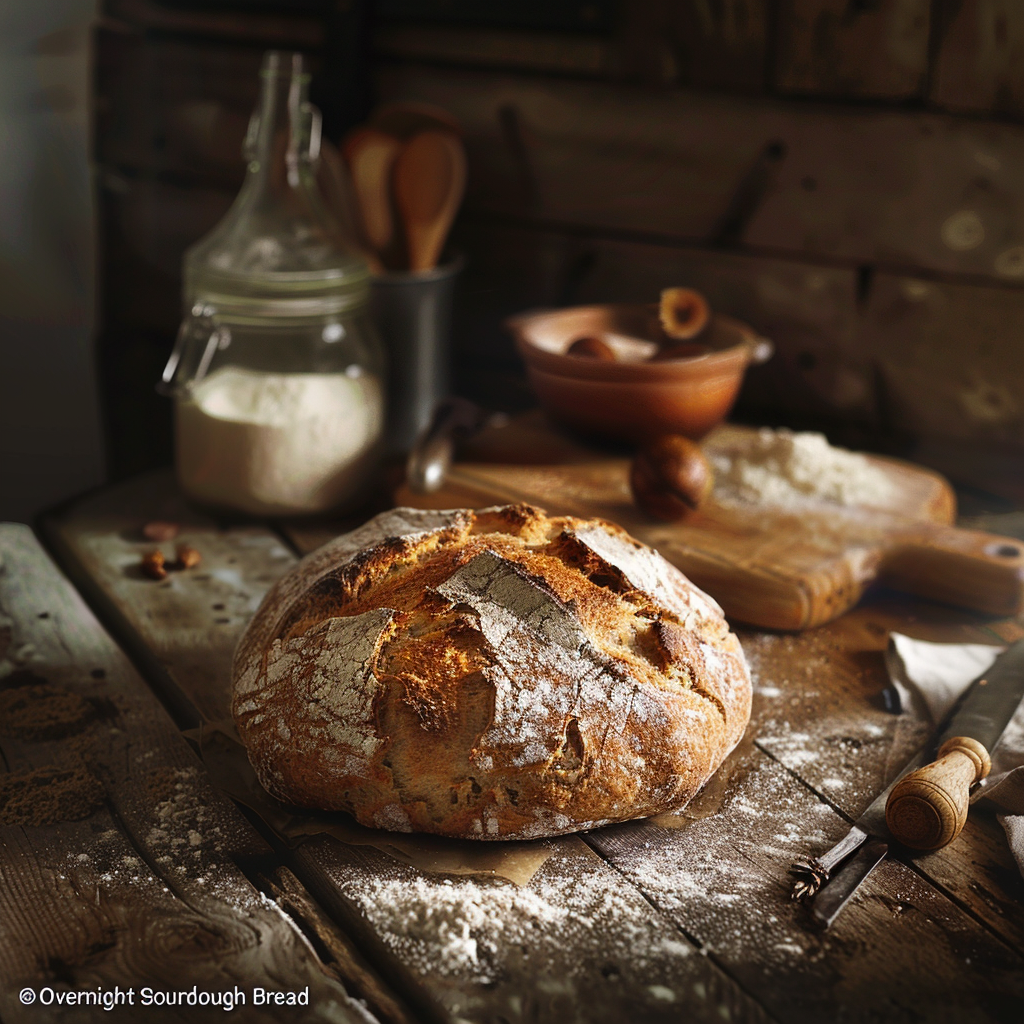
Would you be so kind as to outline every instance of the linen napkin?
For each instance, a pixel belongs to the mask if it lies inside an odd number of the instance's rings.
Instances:
[[[899,694],[904,712],[929,719],[936,726],[971,682],[989,669],[1004,647],[975,644],[953,644],[922,641],[897,633],[891,633],[886,659],[892,683]],[[995,806],[1019,869],[1024,875],[1024,705],[1022,703],[991,755],[992,769],[988,777],[978,785],[972,795],[972,803],[985,799]]]

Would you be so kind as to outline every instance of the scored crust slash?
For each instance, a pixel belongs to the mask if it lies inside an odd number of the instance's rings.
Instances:
[[[475,511],[393,509],[310,555],[274,586],[244,634],[235,655],[233,713],[260,782],[276,797],[298,806],[347,811],[367,826],[481,839],[521,839],[555,835],[660,813],[684,804],[698,791],[741,737],[750,715],[751,683],[741,648],[717,605],[659,555],[607,521],[548,516],[532,506],[513,505]]]

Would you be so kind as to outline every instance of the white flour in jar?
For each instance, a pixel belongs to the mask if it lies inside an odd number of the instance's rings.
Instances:
[[[358,489],[372,463],[383,426],[383,393],[380,381],[368,373],[265,373],[228,365],[204,378],[176,403],[176,458],[179,481],[188,495],[204,503],[230,507],[257,515],[310,513],[327,510],[345,501]]]
[[[762,428],[755,433],[732,435],[718,445],[712,437],[706,453],[715,471],[715,493],[718,500],[755,503],[795,509],[810,502],[826,502],[842,506],[886,507],[895,494],[894,484],[886,472],[863,455],[831,446],[821,433]]]

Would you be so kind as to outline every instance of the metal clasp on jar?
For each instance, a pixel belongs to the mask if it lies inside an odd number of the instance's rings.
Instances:
[[[180,393],[182,389],[204,378],[217,351],[226,349],[231,344],[231,333],[228,327],[218,322],[215,308],[209,304],[196,303],[182,322],[173,348],[156,388],[159,393],[170,397]],[[190,355],[202,349],[194,370],[190,372]]]

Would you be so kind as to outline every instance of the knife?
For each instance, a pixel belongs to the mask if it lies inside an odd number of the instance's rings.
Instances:
[[[940,849],[957,837],[966,820],[971,786],[987,775],[991,764],[989,755],[1024,697],[1024,640],[1018,641],[1001,654],[984,675],[973,681],[945,718],[934,741],[918,753],[864,811],[844,838],[821,857],[811,857],[791,866],[792,883],[791,898],[800,901],[813,899],[812,914],[817,923],[826,929],[887,852],[890,839],[917,851]],[[928,763],[934,749],[938,748],[938,760]]]

